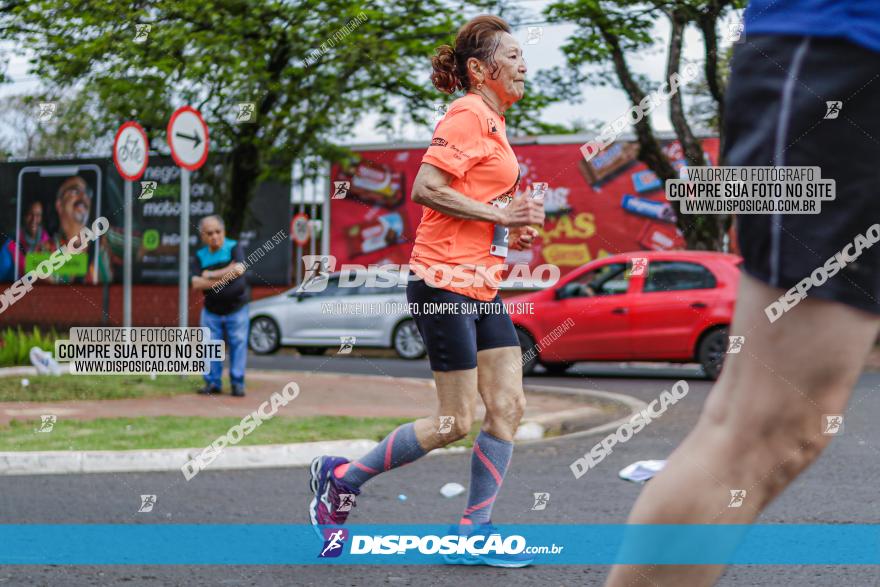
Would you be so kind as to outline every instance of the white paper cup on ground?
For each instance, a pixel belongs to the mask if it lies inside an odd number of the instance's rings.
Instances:
[[[447,498],[455,497],[464,493],[465,489],[460,483],[450,482],[441,487],[440,491],[443,496]]]

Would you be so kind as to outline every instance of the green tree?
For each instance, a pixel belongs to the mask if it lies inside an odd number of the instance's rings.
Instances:
[[[86,92],[74,91],[59,99],[43,93],[20,94],[10,95],[0,98],[0,127],[5,127],[0,150],[8,152],[10,156],[25,158],[62,157],[83,153],[107,152],[112,148],[113,134],[105,129],[101,121],[105,116],[100,109],[100,103]],[[44,103],[53,103],[55,108],[51,116],[42,121],[39,106]]]
[[[576,95],[583,84],[598,85],[615,85],[623,90],[632,106],[639,105],[654,88],[649,80],[635,74],[630,66],[627,56],[659,48],[660,42],[654,35],[655,22],[663,17],[669,21],[670,33],[666,48],[666,68],[664,81],[682,73],[681,55],[684,33],[688,26],[695,26],[700,32],[704,44],[703,75],[706,90],[719,120],[722,115],[725,79],[722,70],[723,56],[719,56],[718,21],[731,10],[744,7],[744,0],[560,0],[546,7],[546,15],[551,22],[572,22],[579,27],[563,46],[567,66],[547,75],[555,75],[560,82],[556,86],[571,95]],[[719,250],[730,225],[730,217],[725,215],[684,215],[679,213],[677,223],[685,238],[688,248]],[[633,126],[640,149],[638,157],[663,180],[677,179],[678,175],[664,153],[652,127],[649,116],[645,116]],[[686,116],[681,87],[668,102],[669,115],[688,164],[692,166],[706,165],[701,145]],[[673,205],[678,213],[678,204],[674,201]]]
[[[377,115],[379,129],[392,127],[397,116],[419,119],[444,96],[429,86],[429,58],[437,44],[452,42],[457,29],[464,21],[461,11],[440,0],[379,0],[368,4],[349,0],[292,3],[286,0],[30,0],[0,0],[0,38],[12,39],[34,54],[34,73],[50,83],[56,96],[74,87],[84,87],[102,103],[104,132],[114,129],[125,119],[137,119],[154,139],[164,136],[167,121],[175,108],[188,102],[202,112],[210,126],[212,150],[229,150],[228,200],[223,203],[222,211],[232,234],[240,231],[256,182],[271,175],[287,176],[292,160],[312,155],[338,160],[347,154],[339,145],[350,141],[350,130],[366,114]],[[518,110],[515,127],[524,133],[541,126],[535,110],[545,104],[535,95],[532,104]],[[238,122],[239,103],[255,103],[255,119],[250,122]],[[146,39],[136,36],[137,25],[150,25]]]

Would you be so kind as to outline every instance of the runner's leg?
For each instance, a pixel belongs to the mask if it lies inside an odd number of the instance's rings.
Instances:
[[[471,461],[471,476],[468,502],[460,524],[484,524],[490,522],[493,506],[512,457],[514,436],[525,407],[525,399],[522,387],[521,350],[517,347],[492,348],[478,352],[478,389],[486,408],[486,416],[480,433],[475,440]]]
[[[764,507],[816,459],[832,437],[822,434],[822,415],[842,413],[880,326],[880,317],[834,302],[808,297],[774,323],[769,322],[763,310],[784,292],[743,275],[731,334],[746,336],[741,353],[729,355],[719,379],[708,398],[696,427],[672,454],[665,469],[645,486],[627,522],[631,524],[751,524]],[[606,586],[711,586],[723,571],[724,566],[614,566]],[[746,489],[746,497],[741,508],[728,508],[731,489]]]
[[[367,481],[378,474],[414,461],[433,449],[441,447],[465,437],[471,428],[477,395],[477,369],[444,372],[435,370],[434,375],[438,399],[438,407],[434,417],[427,417],[402,425],[396,429],[366,455],[359,460],[338,466],[334,471],[336,477],[343,480],[349,487],[358,488]],[[448,431],[440,432],[441,418],[453,417]]]

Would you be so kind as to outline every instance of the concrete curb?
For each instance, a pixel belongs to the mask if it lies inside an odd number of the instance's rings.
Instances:
[[[528,391],[588,397],[603,403],[622,405],[627,409],[629,413],[614,421],[592,427],[586,430],[568,433],[548,438],[521,440],[517,443],[549,442],[561,438],[580,438],[600,434],[617,428],[638,412],[647,407],[648,404],[634,397],[616,393],[597,390],[580,390],[566,387],[550,386],[527,386]],[[521,425],[534,421],[545,429],[553,427],[564,427],[576,422],[583,417],[584,412],[579,409],[548,414],[535,418],[523,421]]]
[[[0,476],[7,475],[138,472],[179,471],[184,464],[201,453],[205,448],[192,449],[169,449],[118,451],[58,451],[0,452]],[[375,441],[363,439],[356,440],[328,441],[280,445],[266,445],[224,448],[205,470],[222,470],[306,466],[317,456],[331,454],[353,459],[361,457],[376,445]]]
[[[206,447],[193,448],[116,451],[40,451],[0,452],[0,477],[8,475],[60,474],[178,471],[183,465],[201,453]],[[308,466],[314,457],[329,454],[355,459],[365,454],[378,443],[367,439],[356,439],[277,445],[264,445],[224,448],[205,470],[224,470]],[[547,438],[517,438],[517,444],[530,444],[538,442],[551,442],[557,439],[590,436],[615,429],[637,412],[647,407],[646,403],[630,396],[610,392],[541,385],[526,386],[528,392],[578,396],[592,399],[600,403],[623,405],[629,413],[622,418],[584,430]],[[541,435],[549,429],[577,426],[577,422],[595,415],[595,408],[587,407],[550,413],[523,420],[521,428],[527,425],[538,426]],[[32,367],[0,368],[0,376],[35,375],[37,370]],[[470,450],[463,447],[435,449],[430,455],[458,454]],[[387,377],[393,379],[433,386],[433,381],[428,379]]]
[[[35,376],[38,374],[35,367],[23,366],[17,367],[6,367],[0,368],[0,377],[9,376],[16,376],[20,375]]]

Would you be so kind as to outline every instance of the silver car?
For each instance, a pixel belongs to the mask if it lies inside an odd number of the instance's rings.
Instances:
[[[393,348],[402,359],[419,359],[426,353],[423,341],[408,309],[405,290],[406,280],[397,273],[375,269],[359,272],[354,280],[347,274],[340,287],[340,272],[309,279],[301,286],[280,294],[249,303],[250,328],[249,333],[249,346],[256,354],[268,354],[276,351],[282,346],[294,346],[303,355],[321,355],[329,348],[339,348],[347,341],[354,347]]]

